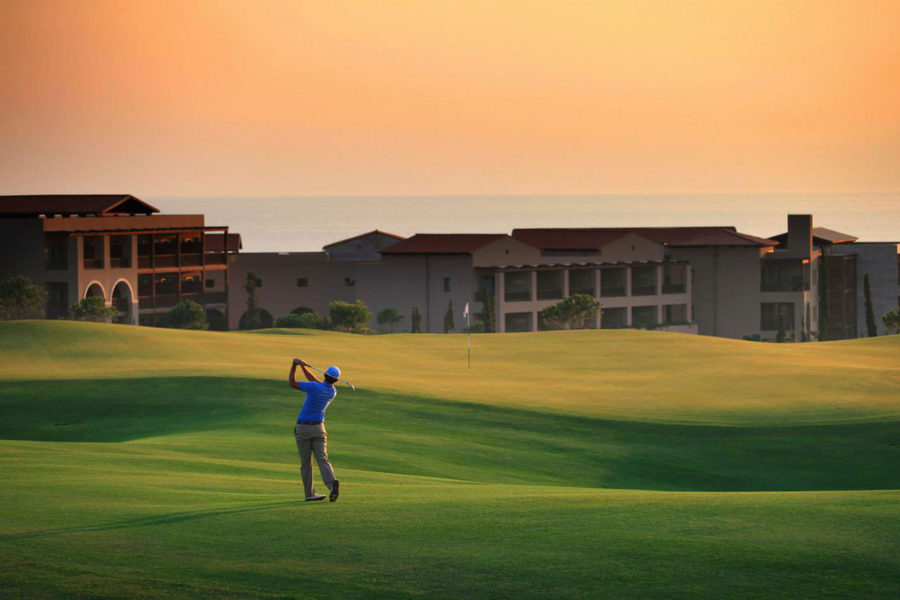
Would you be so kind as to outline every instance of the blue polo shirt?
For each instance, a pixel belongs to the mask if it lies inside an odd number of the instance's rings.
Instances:
[[[329,404],[336,397],[336,390],[334,386],[330,384],[322,382],[299,382],[300,390],[306,392],[306,397],[301,410],[298,416],[298,421],[324,421],[325,412]]]

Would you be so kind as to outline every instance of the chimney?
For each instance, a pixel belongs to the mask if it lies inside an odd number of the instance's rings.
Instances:
[[[812,254],[813,237],[812,230],[812,215],[793,214],[788,216],[787,251],[791,256],[805,258],[810,258]]]

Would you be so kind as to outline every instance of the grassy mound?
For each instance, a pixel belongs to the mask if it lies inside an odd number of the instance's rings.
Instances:
[[[895,597],[900,590],[898,482],[900,441],[900,337],[803,345],[773,345],[650,332],[602,331],[473,336],[473,369],[465,369],[465,339],[457,335],[352,336],[323,332],[215,333],[57,322],[0,323],[0,475],[0,553],[4,594],[34,597],[548,597]],[[359,391],[342,387],[329,412],[330,455],[344,487],[337,504],[302,503],[291,426],[301,399],[284,381],[293,355],[321,366],[338,363]]]

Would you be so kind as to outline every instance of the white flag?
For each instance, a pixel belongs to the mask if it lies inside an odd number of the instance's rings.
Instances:
[[[463,316],[464,318],[468,318],[469,314],[470,307],[468,302],[465,304]]]

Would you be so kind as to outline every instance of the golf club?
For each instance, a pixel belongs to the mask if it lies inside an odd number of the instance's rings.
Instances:
[[[307,367],[320,373],[325,374],[325,371],[313,366],[308,363],[301,363],[306,365]],[[344,379],[339,379],[337,380],[349,386],[355,392],[355,386],[350,382]]]

